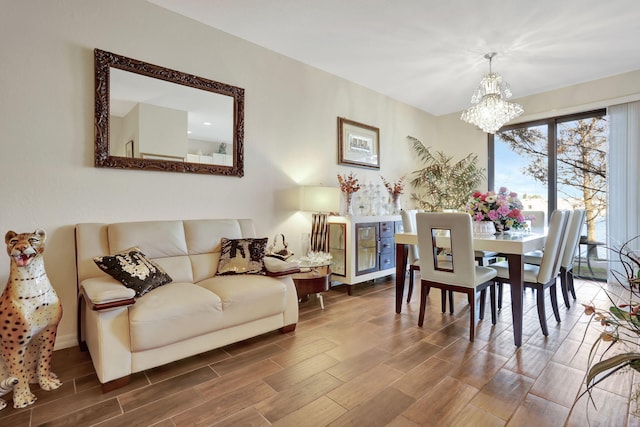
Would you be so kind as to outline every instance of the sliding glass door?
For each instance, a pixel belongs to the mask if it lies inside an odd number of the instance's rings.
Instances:
[[[603,246],[606,241],[607,225],[607,194],[606,185],[608,145],[607,141],[608,123],[605,110],[599,110],[586,113],[555,118],[505,127],[494,136],[489,135],[489,187],[495,189],[505,186],[519,194],[526,210],[542,210],[548,213],[556,209],[586,209],[586,221],[582,231],[580,250],[577,254],[576,267],[581,276],[606,279],[606,254]]]

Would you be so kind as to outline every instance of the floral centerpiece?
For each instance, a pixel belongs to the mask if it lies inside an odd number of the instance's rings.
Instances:
[[[484,193],[478,192],[474,192],[471,198],[463,209],[470,214],[476,222],[489,221],[493,222],[498,232],[506,231],[510,229],[520,229],[524,228],[526,219],[522,213],[523,206],[516,192],[511,192],[505,187],[500,187],[499,192],[489,191]]]
[[[346,206],[345,207],[345,213],[348,217],[353,214],[352,205],[352,197],[354,193],[360,190],[360,185],[358,180],[352,172],[347,175],[342,175],[338,174],[337,176],[341,191],[343,193]]]
[[[580,394],[576,401],[588,393],[594,403],[591,392],[602,382],[612,377],[620,381],[616,374],[627,372],[640,372],[640,351],[639,347],[640,331],[640,251],[634,250],[633,246],[638,247],[639,235],[618,247],[610,250],[612,254],[610,262],[617,262],[620,267],[616,270],[612,269],[611,274],[618,283],[622,294],[618,294],[615,287],[610,282],[604,290],[611,304],[608,310],[600,309],[591,304],[583,304],[585,314],[590,317],[590,321],[600,325],[603,329],[593,344],[589,355],[587,373],[585,380],[586,391]],[[637,403],[633,414],[640,417],[640,411],[637,404],[640,396],[640,387],[635,380],[630,400]],[[600,349],[601,344],[605,349]]]
[[[405,176],[402,176],[398,181],[394,182],[390,182],[386,180],[382,175],[381,178],[384,185],[391,199],[392,214],[399,214],[401,210],[400,200],[400,196],[404,191],[404,182]]]

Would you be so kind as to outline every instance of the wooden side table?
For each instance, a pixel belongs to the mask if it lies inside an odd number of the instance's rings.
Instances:
[[[326,292],[330,289],[331,281],[331,271],[330,266],[326,265],[325,266],[311,267],[309,271],[292,274],[292,278],[296,287],[299,299],[312,294],[317,294],[322,310],[324,307],[322,292]]]

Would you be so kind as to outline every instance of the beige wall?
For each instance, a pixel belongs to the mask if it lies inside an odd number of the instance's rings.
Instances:
[[[299,213],[280,203],[279,195],[298,185],[337,185],[336,174],[355,171],[359,178],[379,183],[379,174],[393,180],[416,168],[405,137],[410,134],[431,145],[460,157],[475,150],[486,163],[486,135],[459,120],[457,114],[437,118],[369,90],[139,0],[0,0],[0,139],[0,233],[11,229],[21,232],[44,226],[49,236],[45,258],[48,274],[63,302],[65,313],[59,330],[58,347],[75,345],[76,295],[73,230],[74,223],[186,218],[254,217],[259,235],[272,236],[277,232],[284,232],[296,252],[302,232],[308,232],[310,215]],[[242,179],[202,175],[98,169],[93,167],[94,112],[93,49],[97,48],[245,88],[245,175]],[[381,137],[381,171],[337,166],[337,116],[380,127]],[[525,110],[544,112],[619,96],[624,92],[640,93],[638,72],[628,78],[593,83],[586,89],[579,87],[526,99]],[[0,283],[7,282],[9,259],[0,260]]]
[[[65,311],[59,332],[57,347],[75,345],[76,280],[75,276],[73,229],[74,223],[186,218],[254,217],[259,235],[270,236],[283,231],[296,251],[302,233],[310,229],[310,215],[280,208],[275,199],[279,192],[301,184],[337,186],[336,174],[356,170],[358,177],[379,182],[379,173],[394,179],[405,173],[409,147],[404,138],[409,134],[425,138],[434,134],[434,117],[369,90],[139,0],[32,0],[26,1],[0,0],[0,139],[0,234],[12,229],[21,232],[43,227],[49,235],[45,260],[48,274],[62,300]],[[245,177],[240,178],[93,168],[94,112],[94,47],[245,88]],[[337,166],[337,116],[377,126],[381,132],[381,172]],[[10,259],[0,258],[0,290],[7,281]]]

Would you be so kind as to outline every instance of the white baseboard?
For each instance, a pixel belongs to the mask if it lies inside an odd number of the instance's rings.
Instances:
[[[77,337],[75,333],[71,334],[63,335],[56,335],[56,341],[54,347],[54,351],[62,349],[71,347],[78,346]]]

